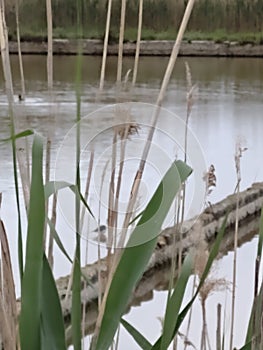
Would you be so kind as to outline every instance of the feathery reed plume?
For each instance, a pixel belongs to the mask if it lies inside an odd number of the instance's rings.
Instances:
[[[134,65],[132,82],[132,86],[134,86],[136,82],[137,76],[139,59],[140,49],[141,35],[142,27],[143,9],[143,0],[139,0],[139,5],[138,20],[137,39],[136,44],[136,48]]]
[[[109,37],[110,22],[111,16],[112,0],[108,0],[107,16],[106,23],[105,34],[104,38],[104,42],[103,53],[101,70],[100,81],[99,90],[102,91],[104,86],[105,74],[106,65],[107,53]]]
[[[216,181],[217,181],[215,173],[215,168],[213,164],[211,164],[208,169],[206,173],[204,174],[203,179],[205,182],[205,186],[206,190],[205,195],[206,199],[212,192],[214,187],[216,187]]]
[[[235,317],[235,303],[236,295],[237,261],[237,253],[238,239],[239,219],[238,221],[239,213],[239,195],[240,191],[241,173],[241,160],[243,153],[248,149],[244,147],[241,147],[241,143],[239,140],[236,144],[236,149],[234,158],[235,162],[235,166],[237,179],[237,182],[235,190],[237,194],[236,199],[236,207],[235,224],[234,241],[234,245],[233,268],[233,281],[232,279],[233,287],[232,292],[231,315],[231,320],[229,349],[232,350],[233,346],[234,327]]]
[[[118,53],[117,72],[117,84],[120,84],[121,82],[122,72],[122,68],[123,50],[124,33],[125,25],[126,5],[126,0],[122,0],[121,3],[121,17],[120,21],[119,40]]]

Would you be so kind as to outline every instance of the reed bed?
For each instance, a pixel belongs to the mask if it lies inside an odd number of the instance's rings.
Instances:
[[[188,28],[192,32],[214,32],[222,29],[228,33],[243,32],[262,32],[263,28],[263,4],[262,0],[253,1],[249,0],[199,0],[196,4]],[[153,36],[159,32],[173,32],[179,28],[179,24],[186,7],[186,2],[183,0],[174,1],[168,0],[144,0],[143,30],[150,30]],[[46,24],[43,19],[45,14],[45,4],[43,1],[23,0],[20,4],[19,12],[21,13],[21,19],[20,23],[22,36],[25,40],[31,36],[46,37]],[[81,2],[82,12],[83,35],[88,38],[92,34],[103,39],[105,32],[104,23],[106,23],[107,13],[107,1],[103,0],[99,1],[91,1]],[[66,36],[72,36],[76,37],[77,33],[75,25],[76,21],[76,2],[72,0],[58,0],[53,2],[54,28],[55,35]],[[118,41],[119,36],[121,0],[114,0],[111,6],[114,16],[111,20],[111,25],[110,38]],[[136,31],[137,25],[138,2],[134,0],[127,1],[126,16],[126,27]],[[7,19],[10,24],[10,35],[15,38],[15,15],[13,6],[8,6],[7,11]],[[30,15],[34,12],[34,18]]]
[[[76,64],[75,173],[74,184],[50,179],[49,169],[50,163],[49,148],[46,152],[46,163],[44,159],[44,139],[29,129],[17,134],[15,126],[14,100],[5,15],[12,21],[12,7],[6,8],[1,0],[0,39],[3,68],[6,84],[11,129],[9,141],[12,145],[18,220],[18,251],[21,279],[21,310],[16,310],[15,296],[7,233],[1,220],[0,225],[1,266],[0,273],[0,344],[6,350],[17,348],[22,350],[49,349],[67,349],[66,337],[60,299],[52,270],[54,241],[72,264],[72,273],[67,293],[72,293],[71,318],[72,344],[75,350],[82,349],[82,321],[88,316],[81,308],[82,288],[92,282],[81,272],[81,245],[80,234],[84,220],[85,212],[98,223],[98,240],[100,244],[100,214],[97,220],[89,205],[89,189],[94,159],[94,149],[90,152],[89,166],[85,191],[81,186],[80,168],[82,139],[81,128],[81,79],[82,57],[80,48]],[[175,4],[170,1],[150,1],[140,1],[135,69],[139,63],[139,47],[142,23],[147,25],[148,15],[153,21],[158,10],[159,15],[155,22],[156,28],[163,25],[163,17],[170,13],[165,22],[177,23],[179,30],[163,80],[153,113],[146,142],[130,185],[130,190],[125,217],[118,238],[120,193],[123,180],[123,169],[128,139],[138,132],[139,125],[131,121],[129,113],[123,108],[118,111],[123,122],[113,126],[109,186],[107,223],[109,227],[107,241],[109,273],[107,277],[105,292],[99,299],[98,318],[90,346],[92,350],[106,350],[111,348],[120,324],[129,332],[140,348],[147,350],[167,349],[179,333],[183,321],[197,298],[201,299],[203,325],[200,350],[211,348],[208,336],[206,316],[206,300],[211,292],[227,286],[226,281],[212,279],[209,273],[218,253],[221,241],[224,234],[227,214],[217,235],[215,243],[209,253],[204,246],[197,252],[191,252],[185,256],[180,251],[179,272],[175,282],[172,270],[161,335],[153,344],[133,326],[122,318],[133,291],[150,260],[165,218],[175,200],[180,208],[178,218],[184,221],[184,204],[185,182],[193,170],[187,164],[187,158],[172,162],[143,211],[134,217],[139,190],[161,108],[182,40],[194,6],[194,0],[189,0],[186,7],[184,1],[179,1]],[[46,0],[46,9],[48,33],[47,84],[51,101],[53,81],[52,47],[53,27],[60,25],[60,21],[77,19],[77,36],[82,38],[85,16],[91,12],[96,13],[93,20],[103,19],[107,8],[107,19],[100,91],[103,87],[111,11],[117,14],[118,1],[97,3],[93,2],[69,1],[60,13],[61,17],[56,14],[63,3]],[[73,260],[67,253],[56,229],[56,209],[59,190],[68,188],[74,193],[75,223],[75,245]],[[34,135],[30,162],[27,166],[30,170],[30,177],[19,171],[30,185],[29,197],[26,201],[27,213],[27,227],[25,259],[22,247],[21,207],[18,184],[17,153],[17,140]],[[262,252],[263,222],[262,215],[255,269],[254,303],[244,349],[257,350],[263,343],[261,329],[263,287],[260,283],[259,270]],[[119,90],[122,80],[122,48],[125,20],[131,22],[133,5],[138,12],[138,2],[122,0],[122,10],[120,16],[119,54],[117,83]],[[188,87],[187,112],[185,135],[185,151],[187,151],[187,129],[193,101],[194,86],[191,79],[190,68],[186,65]],[[28,19],[27,6],[34,7],[35,1],[25,0],[16,11],[16,27]],[[186,286],[193,272],[197,275],[198,282],[189,301],[183,306]],[[199,1],[195,14],[203,8],[203,14],[219,11],[217,2]],[[53,196],[52,211],[48,210],[48,200]],[[49,244],[46,248],[47,225],[49,225]],[[131,235],[127,238],[127,231],[132,223],[133,227]],[[37,16],[43,14],[42,7],[38,4]],[[41,20],[31,23],[41,29]],[[238,176],[240,156],[239,152],[236,162]],[[221,349],[221,339],[217,340],[218,350]],[[177,196],[183,188],[183,199]],[[220,6],[228,6],[228,2],[220,2]],[[18,9],[22,20],[18,21]],[[233,6],[242,3],[233,1]],[[120,164],[118,173],[117,168],[118,159]],[[221,333],[218,324],[218,338]],[[190,22],[195,23],[195,15]],[[133,85],[137,81],[134,74]],[[19,62],[22,68],[22,55]],[[117,149],[120,140],[121,149]],[[191,344],[186,334],[185,339]]]

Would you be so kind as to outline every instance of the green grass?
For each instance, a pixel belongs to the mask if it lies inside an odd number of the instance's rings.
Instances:
[[[184,40],[190,42],[196,40],[211,40],[220,43],[227,41],[236,42],[243,44],[249,43],[256,44],[263,44],[263,32],[228,32],[224,29],[220,29],[211,32],[203,31],[187,31],[184,36]],[[72,39],[72,40],[80,38],[104,40],[104,28],[89,28],[84,29],[82,34],[79,34],[75,27],[64,29],[66,28],[59,27],[54,29],[54,38],[67,39]],[[164,31],[156,31],[152,29],[143,28],[142,31],[142,40],[175,40],[177,34],[176,30],[172,28]],[[47,36],[44,30],[32,30],[29,28],[21,31],[21,41],[47,41]],[[125,29],[124,41],[136,42],[137,37],[137,28],[129,27]],[[118,28],[112,28],[110,31],[109,43],[118,43]],[[9,40],[16,40],[15,33],[9,32]]]

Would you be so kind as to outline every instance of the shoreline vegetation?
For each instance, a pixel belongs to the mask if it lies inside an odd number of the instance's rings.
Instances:
[[[241,43],[237,41],[231,41],[217,42],[213,40],[193,40],[191,41],[183,41],[180,48],[179,53],[180,56],[195,56],[226,57],[263,57],[263,44],[249,43]],[[81,43],[82,54],[87,55],[97,55],[101,56],[103,52],[103,41],[98,39],[53,39],[53,54],[58,55],[77,55]],[[170,56],[173,47],[174,41],[170,40],[142,40],[140,47],[140,56]],[[47,54],[47,42],[35,40],[37,41],[27,41],[21,42],[21,50],[23,54]],[[125,42],[123,46],[123,54],[127,56],[134,56],[136,48],[136,42]],[[118,55],[118,43],[111,43],[108,47],[108,55]],[[17,42],[11,41],[9,44],[9,50],[10,54],[18,54],[18,47]]]
[[[185,40],[213,40],[217,42],[222,42],[226,40],[247,43],[263,44],[263,0],[200,0],[195,3],[184,37]],[[53,37],[63,39],[98,39],[103,40],[105,33],[105,26],[107,14],[107,0],[89,0],[78,3],[74,0],[57,0],[52,2],[53,26]],[[142,30],[141,35],[142,40],[174,40],[178,32],[180,23],[186,8],[187,0],[143,0]],[[47,39],[46,4],[41,0],[24,0],[19,2],[19,16],[20,36],[22,41],[38,40],[42,41]],[[124,40],[129,41],[135,41],[137,37],[137,31],[139,4],[137,0],[129,0],[126,5]],[[120,22],[121,0],[113,0],[110,24],[109,42],[118,42]],[[6,20],[8,28],[9,40],[16,40],[16,22],[14,2],[10,1],[6,5]],[[78,30],[77,22],[81,27],[81,31]]]
[[[183,37],[183,44],[179,55],[216,56],[240,56],[263,57],[263,0],[252,1],[248,0],[199,0],[195,5],[187,29]],[[101,55],[102,53],[107,13],[107,0],[90,0],[78,3],[74,0],[57,0],[52,3],[53,23],[54,54],[76,54],[78,51],[76,41],[81,39],[83,43],[83,54]],[[187,0],[144,0],[141,33],[142,46],[139,55],[170,55],[173,42],[177,35],[182,17],[186,8]],[[20,36],[23,53],[38,53],[45,54],[47,50],[47,35],[46,8],[45,1],[37,0],[25,0],[19,4],[19,18]],[[137,32],[139,4],[138,0],[129,0],[126,5],[124,36],[124,55],[134,55],[137,36]],[[120,20],[121,0],[112,0],[112,5],[109,30],[109,55],[116,55],[118,51]],[[10,53],[17,53],[14,43],[17,39],[17,31],[15,9],[11,2],[6,5],[6,18],[8,29],[8,36],[12,47]],[[81,31],[77,28],[81,25]]]

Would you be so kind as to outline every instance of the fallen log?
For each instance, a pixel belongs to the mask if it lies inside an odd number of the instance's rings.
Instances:
[[[255,183],[251,187],[240,193],[231,195],[219,202],[205,209],[202,214],[184,222],[181,227],[182,233],[182,249],[183,257],[191,249],[197,249],[201,241],[206,243],[208,250],[213,243],[225,217],[226,213],[228,213],[225,235],[220,248],[220,256],[226,254],[229,250],[233,249],[234,236],[233,232],[236,218],[237,198],[238,202],[239,237],[238,242],[239,245],[249,240],[258,233],[259,221],[259,216],[263,203],[263,183]],[[135,290],[130,304],[128,310],[131,306],[140,304],[141,302],[152,298],[153,289],[157,288],[166,289],[170,274],[170,264],[173,257],[178,258],[179,250],[179,242],[178,225],[164,229],[160,234],[157,245],[144,274],[141,280]],[[85,328],[87,334],[92,332],[97,318],[97,310],[99,283],[99,278],[101,283],[100,288],[103,294],[109,270],[106,259],[100,261],[82,268],[83,274],[88,277],[91,284],[88,285],[83,279],[82,284],[81,300],[87,314]],[[67,342],[70,343],[71,337],[71,291],[67,292],[69,281],[69,276],[65,276],[57,280],[57,285],[62,307],[66,331]]]

